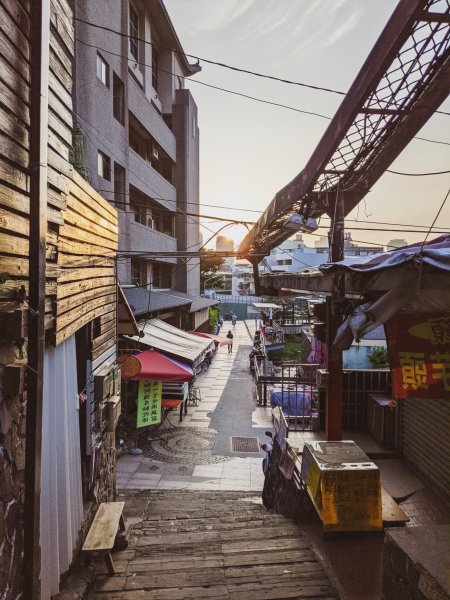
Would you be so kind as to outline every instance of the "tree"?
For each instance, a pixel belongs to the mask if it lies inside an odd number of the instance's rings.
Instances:
[[[204,290],[208,280],[216,287],[220,288],[223,284],[223,277],[222,280],[218,273],[216,278],[214,276],[221,268],[224,262],[223,258],[215,256],[215,252],[212,250],[208,250],[203,247],[200,249],[203,253],[200,259],[200,289]]]
[[[378,369],[389,368],[389,359],[387,349],[380,346],[375,348],[369,356],[369,360],[373,369]]]

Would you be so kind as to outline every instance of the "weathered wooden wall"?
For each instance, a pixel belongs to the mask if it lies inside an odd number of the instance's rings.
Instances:
[[[29,217],[30,41],[30,0],[0,0],[0,586],[0,596],[13,599],[19,595],[21,580],[22,524],[24,495],[26,377],[29,256]],[[72,66],[74,50],[74,33],[71,9],[67,0],[52,0],[51,15],[49,92],[48,168],[46,282],[45,315],[39,315],[45,322],[47,345],[58,345],[84,325],[91,323],[90,357],[94,359],[116,344],[116,256],[118,244],[118,224],[116,211],[75,171],[70,163],[72,143]]]

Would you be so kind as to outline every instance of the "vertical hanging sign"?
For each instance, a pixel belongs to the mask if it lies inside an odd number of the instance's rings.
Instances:
[[[161,409],[162,387],[162,382],[150,381],[140,381],[139,383],[137,413],[137,422],[136,427],[139,428],[161,423]]]

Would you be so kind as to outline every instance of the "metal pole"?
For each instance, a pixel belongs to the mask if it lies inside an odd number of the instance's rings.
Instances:
[[[23,586],[24,598],[40,598],[40,587],[41,556],[40,549],[40,506],[43,378],[45,335],[44,315],[45,311],[45,275],[47,212],[46,208],[47,188],[48,90],[50,15],[50,0],[32,0],[30,13],[31,31],[30,110],[30,156],[29,161],[30,189],[29,279],[28,361],[27,378],[26,451],[25,485]]]
[[[345,275],[334,275],[332,287],[331,297],[327,298],[327,356],[328,382],[326,398],[326,412],[325,419],[327,440],[341,441],[342,437],[342,405],[343,383],[343,368],[342,351],[334,348],[333,343],[338,328],[342,322],[342,305],[345,298]],[[332,216],[330,234],[331,263],[344,259],[344,194],[337,192],[336,197],[336,202]]]

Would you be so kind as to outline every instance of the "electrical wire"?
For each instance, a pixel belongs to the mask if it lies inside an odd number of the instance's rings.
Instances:
[[[238,72],[291,85],[303,87],[319,91],[345,96],[346,92],[341,91],[326,87],[313,85],[261,73],[225,63],[186,53],[186,52],[160,46],[159,48],[174,52],[179,55],[195,59],[198,63],[201,61],[216,66]],[[116,30],[75,17],[73,19],[91,27],[107,31],[126,39],[131,39],[153,46],[151,41],[136,36],[132,36]],[[450,115],[448,112],[436,110],[437,114]],[[433,141],[423,138],[417,138],[426,141]],[[435,142],[438,143],[446,143],[444,142]],[[84,10],[82,11],[86,14]]]
[[[389,173],[398,175],[416,177],[440,175],[445,174],[449,174],[450,170],[443,171],[437,172],[414,173],[410,173],[394,171],[395,170],[386,169],[386,172]]]
[[[423,251],[423,248],[429,235],[445,205],[450,193],[450,189],[449,187],[443,201],[440,206],[434,219],[425,237],[423,243],[422,241],[421,251]]]
[[[261,103],[266,104],[307,115],[314,116],[331,121],[332,117],[311,111],[308,111],[279,103],[263,99],[218,86],[216,86],[193,79],[188,80],[193,83],[214,89]],[[117,57],[127,59],[125,60],[130,61],[129,57],[86,42],[76,37],[76,41],[84,45]],[[187,78],[183,76],[160,68],[158,69],[159,71],[184,80]],[[133,60],[133,63],[148,67],[152,67],[152,65],[141,61]],[[435,143],[435,141],[424,138],[420,140]],[[446,143],[442,142],[438,141],[438,143]]]

